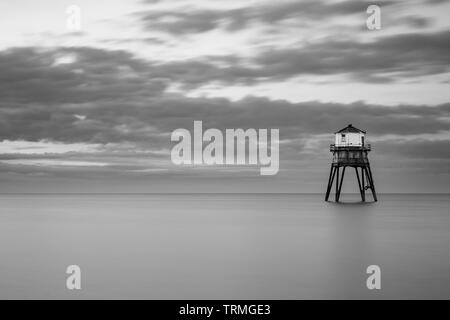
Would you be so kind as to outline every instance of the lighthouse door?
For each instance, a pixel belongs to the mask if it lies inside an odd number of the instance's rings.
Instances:
[[[364,146],[364,138],[366,137],[362,136],[361,139],[362,146]]]

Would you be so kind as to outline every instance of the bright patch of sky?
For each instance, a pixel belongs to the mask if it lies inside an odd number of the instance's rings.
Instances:
[[[56,154],[62,154],[72,152],[77,152],[88,153],[97,152],[101,146],[97,144],[79,143],[65,143],[46,141],[25,141],[21,140],[13,141],[5,140],[0,143],[0,149],[2,154],[25,154],[29,155]]]
[[[36,166],[43,167],[99,167],[103,167],[108,166],[108,163],[95,162],[89,161],[72,161],[68,160],[50,159],[11,159],[9,160],[0,160],[0,164],[1,163],[12,165]]]

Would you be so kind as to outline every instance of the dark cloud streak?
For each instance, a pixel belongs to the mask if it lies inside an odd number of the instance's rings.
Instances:
[[[193,120],[202,119],[206,125],[219,128],[234,127],[282,127],[285,138],[292,138],[304,134],[324,134],[349,121],[360,124],[374,135],[391,134],[407,135],[416,134],[435,134],[449,129],[450,105],[446,104],[434,107],[422,106],[406,106],[389,107],[366,104],[362,102],[347,104],[310,102],[296,103],[249,97],[236,102],[223,98],[188,98],[180,94],[172,94],[165,91],[170,81],[195,82],[198,73],[202,77],[213,78],[207,69],[199,69],[199,65],[184,66],[188,72],[183,73],[179,66],[147,63],[123,52],[81,48],[64,48],[50,52],[41,52],[28,48],[7,51],[0,54],[0,64],[4,70],[0,84],[0,139],[38,141],[44,139],[67,142],[111,143],[128,141],[145,144],[164,144],[169,133],[176,128],[190,126]],[[69,64],[54,65],[54,57],[75,53],[76,60]],[[274,70],[277,59],[272,56],[260,60],[268,70]],[[387,38],[383,48],[392,42],[401,48],[402,42]],[[279,54],[279,60],[288,61],[290,53]],[[415,36],[403,41],[403,43],[415,42]],[[411,54],[411,59],[423,55],[418,52]],[[449,59],[436,54],[436,60]],[[82,74],[74,74],[74,70],[83,70]],[[86,119],[77,119],[79,114]],[[434,40],[427,44],[435,44]]]
[[[334,17],[366,13],[365,12],[368,6],[375,3],[369,1],[351,0],[336,2],[317,0],[306,0],[302,1],[284,1],[274,4],[258,4],[241,8],[224,10],[216,9],[206,9],[191,7],[187,7],[176,10],[168,10],[154,9],[138,14],[140,16],[145,28],[150,31],[162,31],[177,36],[181,35],[201,33],[206,32],[224,27],[228,31],[237,31],[245,28],[254,23],[270,25],[274,25],[289,19],[294,18],[300,21],[317,21],[321,20],[326,21]],[[394,5],[397,1],[386,0],[376,2],[384,7]]]

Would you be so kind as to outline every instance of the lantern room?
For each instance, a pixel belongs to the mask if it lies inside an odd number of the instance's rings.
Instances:
[[[348,126],[340,130],[335,133],[335,147],[363,147],[365,144],[365,136],[366,132],[355,127],[351,123]]]

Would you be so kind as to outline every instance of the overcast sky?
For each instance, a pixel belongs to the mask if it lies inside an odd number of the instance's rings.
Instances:
[[[378,192],[450,192],[450,18],[450,0],[390,0],[374,2],[358,0],[335,1],[329,0],[279,1],[251,0],[116,0],[102,1],[80,0],[1,0],[0,6],[0,192],[324,192],[331,158],[328,145],[333,142],[333,133],[350,123],[367,132],[367,140],[374,146],[370,157]],[[170,162],[171,132],[178,128],[192,129],[194,120],[203,120],[205,128],[280,128],[280,172],[275,176],[260,176],[258,167],[177,167]],[[79,5],[82,15],[82,29],[76,32],[66,28],[67,8],[70,4]],[[381,30],[371,31],[366,28],[367,6],[375,3],[381,6]],[[343,186],[346,191],[356,192],[356,179],[351,173]]]

